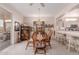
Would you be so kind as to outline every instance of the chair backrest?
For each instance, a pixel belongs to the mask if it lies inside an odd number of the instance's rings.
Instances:
[[[23,31],[24,37],[24,38],[28,40],[29,38],[28,32],[25,30]]]
[[[35,43],[37,38],[36,37],[36,33],[35,31],[32,35],[33,42],[33,46],[35,49]]]
[[[50,40],[53,33],[52,29],[51,31],[50,29],[47,34],[48,36],[49,41]]]
[[[41,34],[39,35],[35,32],[33,34],[32,38],[33,38],[33,42],[35,47],[36,45],[39,46],[40,45],[40,46],[45,46],[46,44],[45,44],[45,37],[44,34]],[[40,37],[40,35],[42,35],[42,37]],[[39,36],[39,37],[38,36]],[[41,40],[40,40],[41,39]]]

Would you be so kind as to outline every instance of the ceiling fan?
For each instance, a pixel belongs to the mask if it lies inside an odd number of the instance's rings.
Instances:
[[[40,3],[41,6],[44,7],[45,7],[45,4],[44,3]],[[33,3],[28,4],[31,6],[32,6],[35,4]]]

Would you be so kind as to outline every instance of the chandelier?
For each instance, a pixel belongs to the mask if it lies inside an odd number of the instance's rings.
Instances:
[[[45,7],[45,4],[43,3],[38,3],[43,7]],[[32,6],[36,3],[31,3],[28,5]]]
[[[44,21],[41,20],[40,9],[39,7],[38,10],[38,16],[39,14],[37,21],[34,21],[34,25],[36,26],[36,25],[40,27],[42,25],[44,25]]]

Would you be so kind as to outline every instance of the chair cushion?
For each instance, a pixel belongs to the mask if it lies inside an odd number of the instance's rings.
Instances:
[[[40,45],[36,46],[36,48],[40,49],[45,48],[45,45]]]
[[[38,48],[44,48],[45,46],[46,45],[42,42],[36,42],[35,47]]]

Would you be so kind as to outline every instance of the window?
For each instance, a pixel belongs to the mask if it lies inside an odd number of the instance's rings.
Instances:
[[[0,27],[3,27],[3,21],[4,20],[0,19]]]
[[[4,23],[2,18],[1,20],[0,18],[0,32],[2,32],[4,28],[4,24],[2,23]]]

